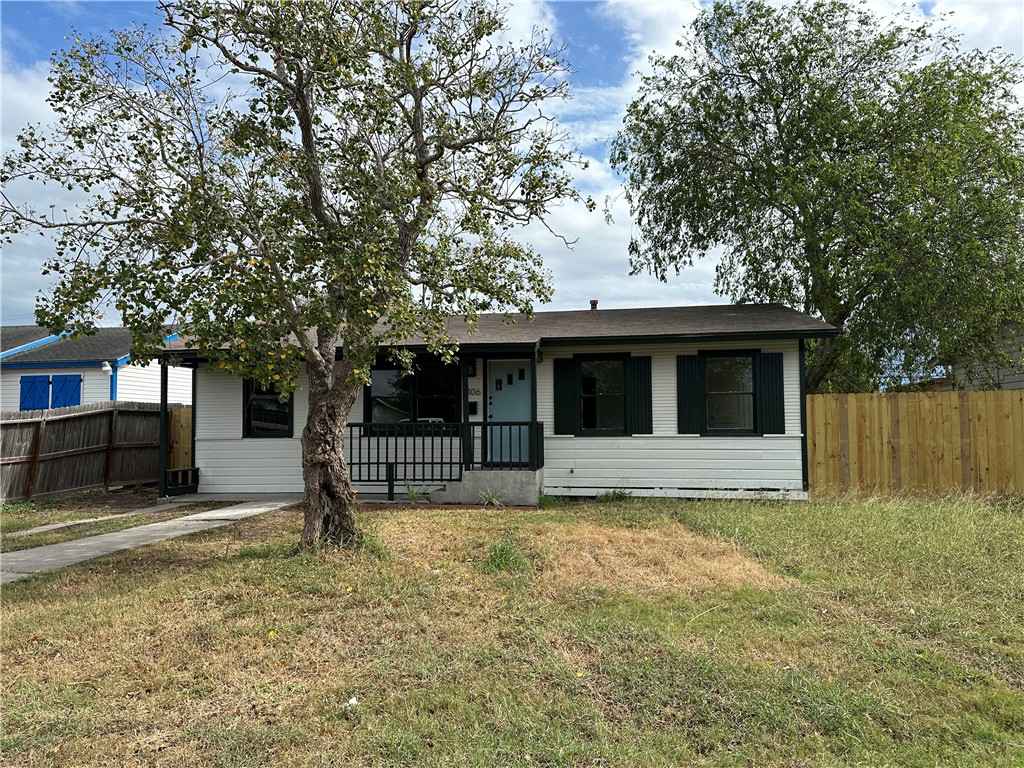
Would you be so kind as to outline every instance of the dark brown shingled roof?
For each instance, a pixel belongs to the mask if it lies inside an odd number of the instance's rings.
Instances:
[[[703,339],[716,338],[801,338],[833,335],[837,331],[834,327],[803,313],[779,304],[753,304],[731,305],[722,305],[541,312],[536,313],[532,322],[514,315],[515,324],[508,324],[503,315],[485,315],[480,317],[477,333],[469,334],[464,322],[459,319],[449,321],[450,332],[465,346],[484,345],[582,341]]]
[[[0,351],[5,352],[9,350],[47,337],[51,335],[47,329],[34,325],[13,325],[0,327]]]
[[[476,333],[470,334],[463,318],[449,319],[449,332],[465,348],[513,345],[530,345],[580,342],[584,343],[645,340],[758,339],[782,338],[791,339],[831,336],[837,332],[834,327],[810,316],[779,304],[754,304],[723,305],[537,312],[531,322],[521,316],[512,316],[508,319],[502,314],[481,315]],[[168,351],[188,357],[198,356],[187,348],[184,338],[166,344]],[[419,338],[408,338],[400,346],[422,346],[423,340]]]

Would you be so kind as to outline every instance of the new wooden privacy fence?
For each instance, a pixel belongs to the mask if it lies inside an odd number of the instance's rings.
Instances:
[[[156,482],[159,472],[159,405],[148,403],[105,402],[43,411],[6,412],[0,414],[0,499],[30,499],[37,496],[83,489]],[[174,407],[168,416],[169,468],[191,466],[191,407]]]
[[[887,494],[901,491],[945,493],[960,491],[1008,494],[1024,494],[1024,390],[918,393],[827,394],[807,396],[807,420],[809,478],[812,493],[847,492],[867,494]]]

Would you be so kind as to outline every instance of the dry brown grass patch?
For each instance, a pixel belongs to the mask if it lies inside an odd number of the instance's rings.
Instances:
[[[748,587],[772,589],[784,586],[786,581],[758,563],[742,556],[734,547],[724,542],[702,536],[681,525],[666,525],[653,528],[631,528],[575,522],[533,529],[534,536],[544,539],[544,547],[550,554],[543,570],[543,577],[553,586],[595,586],[649,592],[692,592],[718,588],[733,589]]]
[[[445,561],[464,561],[472,543],[494,528],[496,516],[494,512],[472,509],[455,509],[437,510],[406,510],[384,513],[376,522],[375,530],[399,560],[417,565],[426,566]]]

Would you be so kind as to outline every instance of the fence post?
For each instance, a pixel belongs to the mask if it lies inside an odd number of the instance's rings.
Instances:
[[[37,423],[36,438],[24,498],[26,501],[30,501],[32,497],[37,476],[38,467],[44,433],[45,417]]]
[[[104,492],[109,492],[111,480],[112,468],[112,459],[113,455],[116,431],[116,427],[117,407],[115,403],[111,403],[110,419],[108,431],[108,441],[105,461],[104,476]]]

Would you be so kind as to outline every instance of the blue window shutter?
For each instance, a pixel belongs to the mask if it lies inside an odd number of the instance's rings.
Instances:
[[[706,407],[704,391],[705,362],[703,357],[695,355],[683,355],[677,357],[677,384],[678,430],[679,434],[699,434],[706,430]]]
[[[785,434],[783,357],[783,353],[761,353],[758,358],[759,364],[756,369],[757,381],[755,387],[757,402],[758,431],[762,434]]]
[[[76,406],[81,404],[81,397],[82,377],[80,373],[71,375],[54,375],[52,387],[52,408]]]
[[[46,375],[34,375],[32,376],[22,376],[20,380],[20,410],[44,410],[49,408],[49,395],[50,377]]]

